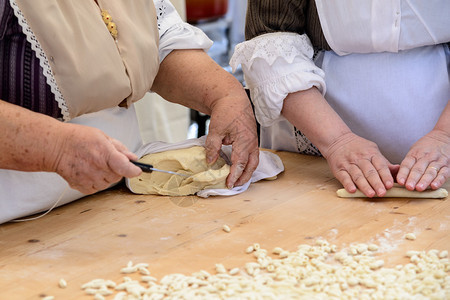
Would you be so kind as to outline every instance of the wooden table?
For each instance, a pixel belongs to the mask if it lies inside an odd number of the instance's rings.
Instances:
[[[252,184],[246,193],[229,197],[213,197],[204,199],[193,196],[185,197],[169,197],[132,194],[123,186],[96,194],[56,209],[41,219],[23,223],[9,223],[0,225],[0,299],[39,299],[45,295],[53,295],[57,299],[93,299],[84,294],[79,286],[95,278],[110,279],[120,283],[123,276],[120,271],[129,261],[149,263],[152,276],[159,278],[166,274],[175,273],[190,274],[203,269],[213,273],[215,263],[222,263],[229,268],[240,266],[251,260],[244,250],[256,241],[264,248],[270,250],[277,245],[293,252],[299,244],[313,244],[315,239],[321,237],[343,249],[353,243],[375,243],[380,246],[379,257],[385,260],[387,266],[393,266],[398,263],[407,263],[404,254],[407,250],[450,249],[450,202],[448,198],[444,200],[392,198],[388,199],[339,199],[334,192],[342,186],[333,178],[324,159],[283,152],[276,152],[282,159],[286,169],[276,181],[264,181]],[[409,232],[414,232],[418,238],[413,241],[405,240],[404,235]],[[64,289],[58,288],[58,282],[62,277],[67,281],[68,287]],[[222,230],[224,224],[231,226],[231,232],[227,233]],[[450,181],[444,186],[450,191]]]

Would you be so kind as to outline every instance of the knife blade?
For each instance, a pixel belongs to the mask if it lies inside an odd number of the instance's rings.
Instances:
[[[137,166],[144,172],[150,173],[154,171],[166,173],[174,175],[177,175],[185,177],[190,177],[189,175],[185,174],[178,173],[171,171],[164,170],[158,169],[153,167],[153,165],[143,163],[131,160],[130,161],[130,162]]]

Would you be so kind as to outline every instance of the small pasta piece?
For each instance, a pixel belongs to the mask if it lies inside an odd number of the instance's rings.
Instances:
[[[120,272],[124,274],[128,274],[135,273],[137,270],[137,268],[132,266],[130,267],[128,267],[122,268]]]
[[[416,239],[416,235],[413,233],[408,233],[405,235],[405,239],[410,240],[414,240]]]
[[[377,260],[369,264],[370,269],[375,270],[380,268],[385,265],[383,260]]]
[[[239,273],[240,269],[237,267],[232,269],[229,271],[230,276],[231,275],[235,275]]]
[[[66,288],[67,286],[67,282],[62,278],[60,279],[58,284],[60,288]]]
[[[438,256],[440,259],[447,258],[448,256],[448,251],[446,250],[444,250],[440,252]]]
[[[279,247],[275,247],[272,251],[272,253],[278,255],[284,251],[283,249]]]
[[[231,230],[231,229],[228,225],[224,224],[223,227],[223,231],[227,232],[228,234]]]
[[[215,266],[216,272],[221,274],[226,273],[226,269],[223,264],[216,264]]]
[[[97,293],[96,295],[95,293],[94,300],[105,300],[105,297],[102,295]]]
[[[417,256],[421,253],[418,251],[410,250],[406,252],[406,256],[411,258],[412,256],[417,255]]]
[[[114,298],[114,300],[126,300],[128,297],[126,292],[120,292],[116,294]]]
[[[373,252],[378,251],[379,247],[375,244],[369,244],[368,246],[368,250]]]
[[[142,275],[150,275],[150,271],[146,268],[145,267],[142,267],[138,268],[139,273]]]

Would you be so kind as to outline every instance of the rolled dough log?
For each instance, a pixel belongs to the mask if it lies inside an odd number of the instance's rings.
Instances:
[[[402,198],[438,198],[436,199],[445,198],[448,196],[448,192],[445,188],[440,188],[436,190],[427,189],[427,190],[421,192],[417,191],[410,191],[405,188],[398,185],[396,185],[387,191],[383,198],[395,198],[393,197]],[[337,192],[337,196],[343,198],[368,197],[358,190],[354,193],[350,193],[343,189],[339,189]]]

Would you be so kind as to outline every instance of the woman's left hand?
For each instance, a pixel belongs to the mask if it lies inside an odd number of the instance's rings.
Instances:
[[[397,177],[397,182],[405,187],[409,190],[423,191],[430,186],[433,190],[441,187],[450,176],[450,135],[444,131],[435,129],[416,142],[411,148],[402,162]]]
[[[207,163],[214,163],[219,156],[222,144],[227,145],[232,145],[231,169],[225,185],[229,188],[246,183],[251,177],[259,162],[259,152],[255,118],[248,98],[242,85],[239,81],[211,59],[205,51],[197,49],[187,49],[185,50],[173,50],[161,63],[159,71],[153,83],[152,90],[168,100],[191,108],[211,116],[208,135],[205,146]]]
[[[205,144],[207,160],[208,163],[213,163],[217,160],[222,144],[227,145],[232,145],[231,163],[232,162],[229,176],[227,178],[226,184],[228,188],[243,184],[250,180],[252,174],[258,165],[259,159],[259,152],[255,118],[251,106],[250,101],[246,96],[244,92],[242,97],[236,96],[223,98],[217,101],[212,109],[208,135]]]

